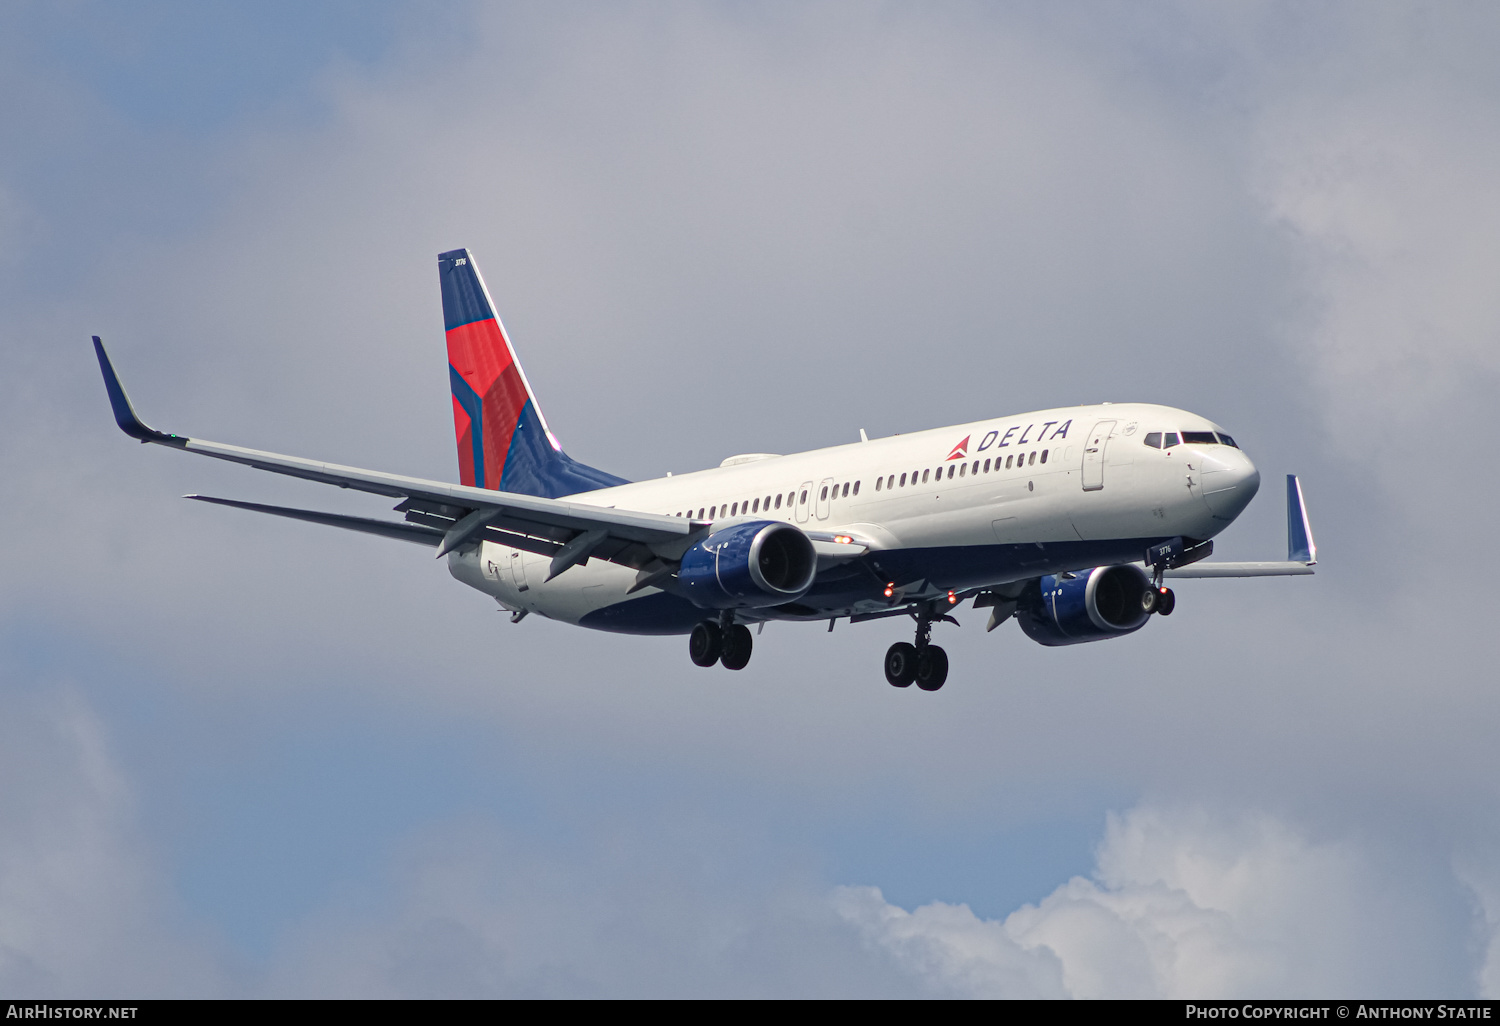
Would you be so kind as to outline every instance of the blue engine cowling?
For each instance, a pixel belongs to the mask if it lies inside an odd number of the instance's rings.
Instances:
[[[1155,596],[1149,578],[1140,567],[1128,564],[1094,568],[1085,572],[1044,576],[1025,593],[1017,611],[1017,618],[1025,634],[1038,643],[1054,647],[1095,641],[1131,633],[1145,625],[1155,607]]]
[[[815,581],[817,556],[810,539],[800,530],[790,524],[768,521],[755,521],[725,527],[696,544],[683,555],[677,576],[682,594],[701,607],[716,609],[768,607],[792,601],[806,593]]]

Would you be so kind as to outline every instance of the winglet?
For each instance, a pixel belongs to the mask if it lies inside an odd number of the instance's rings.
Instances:
[[[99,337],[93,336],[93,343],[103,376],[105,385],[117,424],[126,434],[143,442],[157,442],[169,444],[183,444],[186,440],[157,431],[146,425],[137,415],[110,361]]]
[[[1315,564],[1317,551],[1303,499],[1299,480],[1296,475],[1287,475],[1287,508],[1288,560],[1303,563],[1310,566]]]

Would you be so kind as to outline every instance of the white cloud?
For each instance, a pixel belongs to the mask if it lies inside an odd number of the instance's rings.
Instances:
[[[843,888],[835,898],[840,912],[873,945],[891,954],[907,973],[938,990],[971,996],[1043,996],[1058,992],[1081,998],[1215,998],[1410,993],[1406,988],[1432,985],[1401,979],[1400,962],[1413,954],[1402,897],[1392,898],[1392,881],[1373,871],[1360,847],[1345,841],[1318,841],[1267,814],[1211,815],[1202,811],[1147,806],[1110,816],[1093,879],[1073,878],[1034,906],[1025,906],[1001,920],[982,920],[965,906],[936,903],[908,912],[885,903],[874,888]]]

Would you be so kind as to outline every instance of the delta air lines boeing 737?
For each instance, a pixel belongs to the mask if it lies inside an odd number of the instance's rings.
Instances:
[[[599,630],[643,634],[687,634],[693,663],[742,670],[752,657],[751,625],[777,620],[829,622],[906,616],[915,620],[915,640],[890,646],[884,664],[889,684],[935,691],[946,681],[949,660],[930,634],[963,600],[989,610],[988,630],[1014,617],[1027,637],[1049,647],[1104,640],[1132,633],[1176,605],[1164,578],[1311,574],[1316,552],[1296,477],[1287,477],[1288,559],[1263,563],[1200,562],[1258,491],[1259,473],[1248,457],[1218,425],[1187,411],[1158,405],[1119,403],[1044,410],[879,439],[788,455],[757,453],[729,457],[717,468],[635,483],[571,460],[552,435],[470,252],[456,249],[438,258],[461,485],[418,479],[248,449],[153,430],[137,416],[98,337],[93,340],[117,424],[132,438],[397,500],[403,520],[366,518],[197,495],[192,499],[424,544],[433,548],[456,579],[495,598],[516,623],[531,613]]]

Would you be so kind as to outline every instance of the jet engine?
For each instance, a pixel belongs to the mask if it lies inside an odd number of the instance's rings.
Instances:
[[[1143,627],[1157,606],[1157,594],[1145,572],[1139,567],[1129,564],[1099,567],[1083,572],[1044,576],[1026,591],[1017,610],[1017,619],[1026,635],[1040,644],[1053,647],[1096,641],[1128,634]]]
[[[777,605],[800,598],[813,584],[818,560],[812,542],[802,531],[789,524],[767,521],[753,521],[722,528],[693,546],[683,555],[677,575],[682,594],[701,607],[714,609],[753,608]]]

